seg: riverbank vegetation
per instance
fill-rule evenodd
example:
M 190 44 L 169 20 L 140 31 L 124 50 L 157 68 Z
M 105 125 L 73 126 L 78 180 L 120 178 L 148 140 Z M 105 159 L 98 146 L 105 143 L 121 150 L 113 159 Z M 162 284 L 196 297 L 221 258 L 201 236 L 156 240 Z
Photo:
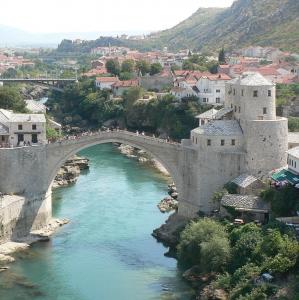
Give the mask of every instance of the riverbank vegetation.
M 184 273 L 184 277 L 191 281 L 193 285 L 200 293 L 199 299 L 253 299 L 268 299 L 276 294 L 286 294 L 281 299 L 298 299 L 298 294 L 299 262 L 299 244 L 293 233 L 285 227 L 274 222 L 264 226 L 259 226 L 251 222 L 242 226 L 236 226 L 229 223 L 208 218 L 203 218 L 192 222 L 182 231 L 177 249 L 179 263 L 189 270 Z M 215 294 L 221 294 L 223 298 L 215 298 Z
M 0 108 L 2 109 L 13 110 L 14 112 L 18 112 L 22 113 L 27 112 L 26 108 L 26 104 L 24 100 L 23 100 L 19 91 L 16 87 L 10 86 L 4 86 L 0 88 Z
M 188 137 L 191 130 L 197 126 L 196 115 L 210 108 L 209 106 L 203 106 L 198 103 L 198 99 L 193 97 L 184 99 L 183 101 L 176 100 L 174 96 L 167 94 L 160 99 L 156 97 L 152 97 L 141 88 L 137 87 L 132 88 L 125 92 L 122 98 L 112 98 L 108 91 L 102 91 L 95 89 L 94 82 L 92 79 L 83 79 L 77 84 L 72 84 L 66 87 L 63 93 L 58 93 L 53 91 L 47 103 L 51 113 L 60 122 L 64 125 L 83 128 L 99 128 L 102 126 L 118 126 L 132 130 L 141 130 L 159 135 L 169 136 L 175 139 L 179 139 Z

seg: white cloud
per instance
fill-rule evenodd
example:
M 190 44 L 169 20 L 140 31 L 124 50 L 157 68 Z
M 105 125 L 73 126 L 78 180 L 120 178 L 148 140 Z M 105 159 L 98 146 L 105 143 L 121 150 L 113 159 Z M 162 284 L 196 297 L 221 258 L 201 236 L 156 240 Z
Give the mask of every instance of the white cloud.
M 50 1 L 40 0 L 17 0 L 13 1 L 1 1 L 0 19 L 2 24 L 11 26 L 34 32 L 46 32 L 95 31 L 123 31 L 134 30 L 138 31 L 151 30 L 158 30 L 168 28 L 176 24 L 189 16 L 200 7 L 223 7 L 231 5 L 233 0 L 146 0 L 54 0 Z

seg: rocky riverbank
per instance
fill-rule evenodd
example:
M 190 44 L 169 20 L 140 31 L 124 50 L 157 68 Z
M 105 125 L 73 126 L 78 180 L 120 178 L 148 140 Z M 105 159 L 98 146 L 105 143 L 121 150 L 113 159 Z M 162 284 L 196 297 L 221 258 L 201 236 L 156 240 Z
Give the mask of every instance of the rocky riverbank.
M 52 188 L 56 188 L 66 186 L 70 184 L 72 184 L 76 182 L 82 170 L 88 170 L 89 168 L 89 159 L 77 156 L 73 156 L 71 159 L 67 160 L 63 166 L 61 167 L 56 176 L 54 180 Z
M 14 262 L 15 258 L 13 256 L 14 253 L 27 250 L 30 246 L 32 244 L 39 241 L 48 241 L 53 234 L 62 226 L 70 222 L 68 219 L 52 219 L 45 227 L 39 230 L 31 231 L 29 235 L 25 237 L 18 240 L 17 242 L 13 241 L 8 241 L 0 245 L 0 272 L 2 272 L 9 269 L 8 264 Z
M 178 194 L 174 183 L 168 185 L 168 192 L 169 196 L 166 197 L 161 200 L 157 206 L 158 206 L 159 210 L 163 213 L 169 212 L 175 210 L 173 211 L 177 211 L 178 207 L 178 201 L 176 200 L 178 196 Z
M 124 155 L 130 158 L 136 159 L 137 160 L 141 163 L 147 164 L 154 167 L 161 173 L 166 176 L 170 176 L 168 172 L 163 165 L 144 151 L 137 148 L 135 148 L 129 145 L 121 144 L 117 144 L 118 146 L 119 151 Z
M 20 90 L 20 92 L 23 98 L 26 99 L 40 99 L 46 96 L 48 92 L 48 88 L 46 87 L 35 85 L 23 85 Z

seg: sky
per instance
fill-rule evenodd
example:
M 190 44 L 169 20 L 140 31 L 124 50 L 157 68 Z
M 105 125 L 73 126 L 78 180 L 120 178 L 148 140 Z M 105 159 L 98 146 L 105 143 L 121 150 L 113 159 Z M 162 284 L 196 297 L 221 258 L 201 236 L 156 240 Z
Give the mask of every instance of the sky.
M 226 7 L 231 5 L 234 0 L 53 0 L 49 1 L 41 0 L 17 0 L 11 1 L 0 0 L 1 5 L 0 14 L 0 24 L 19 28 L 31 32 L 42 32 L 46 33 L 55 32 L 94 32 L 117 31 L 119 32 L 134 31 L 142 32 L 160 30 L 172 27 L 192 14 L 200 7 Z

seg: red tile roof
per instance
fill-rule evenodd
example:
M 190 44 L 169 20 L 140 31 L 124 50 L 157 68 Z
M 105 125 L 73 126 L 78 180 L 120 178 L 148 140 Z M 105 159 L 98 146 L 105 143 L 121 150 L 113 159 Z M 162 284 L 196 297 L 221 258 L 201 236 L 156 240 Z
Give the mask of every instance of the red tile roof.
M 139 85 L 139 83 L 137 79 L 133 79 L 135 80 L 130 80 L 118 81 L 113 84 L 112 87 L 134 87 Z
M 96 80 L 98 82 L 117 82 L 119 81 L 118 77 L 97 77 Z

